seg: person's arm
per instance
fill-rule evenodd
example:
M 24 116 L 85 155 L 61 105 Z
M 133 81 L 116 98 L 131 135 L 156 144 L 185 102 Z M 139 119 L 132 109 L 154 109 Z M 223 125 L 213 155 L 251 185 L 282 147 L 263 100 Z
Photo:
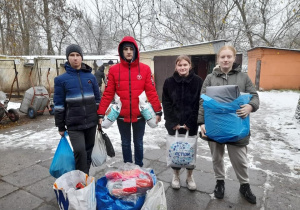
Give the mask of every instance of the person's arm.
M 154 78 L 152 77 L 150 67 L 146 66 L 149 67 L 145 70 L 147 71 L 146 74 L 145 87 L 145 91 L 146 95 L 154 110 L 157 116 L 162 116 L 162 109 L 155 86 Z
M 252 107 L 251 113 L 252 112 L 254 112 L 258 110 L 259 108 L 259 103 L 260 105 L 259 98 L 258 94 L 251 80 L 248 76 L 247 74 L 246 85 L 246 92 L 251 94 L 252 96 L 251 101 L 250 99 L 249 105 L 253 106 Z
M 102 118 L 103 120 L 106 111 L 108 107 L 113 99 L 116 91 L 115 86 L 115 80 L 113 75 L 111 72 L 113 71 L 110 71 L 108 75 L 108 81 L 107 86 L 104 92 L 100 102 L 99 107 L 97 111 L 98 117 L 100 119 Z M 100 121 L 99 119 L 99 124 L 101 124 Z
M 204 124 L 204 114 L 203 103 L 203 99 L 200 98 L 199 103 L 198 118 L 197 122 L 199 125 Z M 205 94 L 206 92 L 206 87 L 211 86 L 210 84 L 211 82 L 210 83 L 211 78 L 211 74 L 208 74 L 202 86 L 200 95 L 201 97 L 201 94 Z
M 55 116 L 55 124 L 58 129 L 60 135 L 63 135 L 65 130 L 66 130 L 65 125 L 65 111 L 66 113 L 65 106 L 65 96 L 66 98 L 64 87 L 58 77 L 57 76 L 54 80 L 54 95 L 53 100 L 54 104 Z
M 195 102 L 194 103 L 193 108 L 192 106 L 192 111 L 190 115 L 185 123 L 185 126 L 189 128 L 190 128 L 194 125 L 193 124 L 197 123 L 198 114 L 199 110 L 199 103 L 201 90 L 203 82 L 202 79 L 199 79 L 197 86 L 198 84 L 198 86 L 194 88 L 197 88 L 198 92 L 195 94 L 198 96 L 198 100 Z
M 259 97 L 257 92 L 250 78 L 246 75 L 245 87 L 245 91 L 246 93 L 250 93 L 252 96 L 249 103 L 247 104 L 241 105 L 240 108 L 236 112 L 238 116 L 242 118 L 246 118 L 251 112 L 255 112 L 259 107 Z
M 97 108 L 98 108 L 101 98 L 99 88 L 96 77 L 94 76 L 93 75 L 93 80 L 92 82 L 93 86 L 93 90 L 96 104 Z
M 168 79 L 166 79 L 163 86 L 162 101 L 163 108 L 164 112 L 164 119 L 170 123 L 171 123 L 171 126 L 174 127 L 178 125 L 179 123 L 179 118 L 178 120 L 173 112 L 173 102 L 170 96 L 169 97 L 168 83 Z

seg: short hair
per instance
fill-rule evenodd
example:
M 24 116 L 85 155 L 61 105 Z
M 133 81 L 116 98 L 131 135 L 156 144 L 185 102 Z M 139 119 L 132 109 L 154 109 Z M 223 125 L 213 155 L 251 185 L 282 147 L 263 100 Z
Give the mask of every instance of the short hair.
M 190 65 L 190 70 L 192 67 L 192 65 L 190 57 L 186 55 L 179 55 L 176 60 L 175 63 L 175 70 L 176 68 L 177 63 L 183 60 L 186 60 Z

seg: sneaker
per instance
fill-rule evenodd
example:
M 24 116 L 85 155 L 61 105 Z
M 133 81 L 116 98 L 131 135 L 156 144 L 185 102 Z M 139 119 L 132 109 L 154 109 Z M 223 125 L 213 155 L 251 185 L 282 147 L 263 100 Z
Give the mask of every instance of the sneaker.
M 192 175 L 188 177 L 187 176 L 186 184 L 187 182 L 187 187 L 188 189 L 194 191 L 192 190 L 196 190 L 196 184 L 193 178 L 193 175 Z
M 180 189 L 180 183 L 179 176 L 175 174 L 174 173 L 171 185 L 173 189 Z
M 249 203 L 256 204 L 256 197 L 252 192 L 250 188 L 250 186 L 247 182 L 247 184 L 243 184 L 240 186 L 240 190 L 239 190 L 240 192 L 243 196 Z
M 217 180 L 217 183 L 214 190 L 214 196 L 218 199 L 222 199 L 224 198 L 225 184 L 224 180 Z

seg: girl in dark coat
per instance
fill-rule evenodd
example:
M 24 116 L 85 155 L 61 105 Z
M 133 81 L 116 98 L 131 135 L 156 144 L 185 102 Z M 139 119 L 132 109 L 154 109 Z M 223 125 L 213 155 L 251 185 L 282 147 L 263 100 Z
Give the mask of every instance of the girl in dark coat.
M 175 64 L 175 71 L 172 77 L 166 78 L 163 88 L 162 103 L 164 112 L 165 126 L 167 130 L 169 135 L 175 135 L 176 129 L 181 134 L 185 134 L 187 129 L 189 131 L 189 135 L 192 136 L 197 135 L 198 128 L 197 121 L 198 114 L 200 93 L 202 85 L 202 79 L 194 73 L 191 69 L 191 61 L 189 57 L 185 55 L 180 55 L 182 56 L 177 57 Z M 180 168 L 172 167 L 174 171 L 172 182 L 172 186 L 175 190 L 180 188 L 180 183 L 179 176 Z M 196 185 L 193 178 L 192 173 L 194 168 L 188 168 L 187 180 L 187 185 L 188 189 L 192 190 L 196 190 Z M 180 126 L 184 126 L 184 128 L 180 128 Z

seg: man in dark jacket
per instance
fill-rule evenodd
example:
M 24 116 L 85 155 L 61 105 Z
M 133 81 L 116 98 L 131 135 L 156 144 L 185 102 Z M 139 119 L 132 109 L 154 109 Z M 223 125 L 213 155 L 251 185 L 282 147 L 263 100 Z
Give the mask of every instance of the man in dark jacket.
M 99 88 L 100 96 L 101 94 L 102 81 L 104 81 L 105 85 L 106 83 L 106 79 L 104 71 L 105 69 L 104 65 L 101 65 L 97 71 L 95 72 L 95 76 L 97 80 Z
M 73 44 L 66 48 L 66 56 L 68 61 L 65 64 L 66 73 L 59 76 L 54 79 L 55 124 L 58 128 L 60 134 L 62 137 L 67 129 L 73 149 L 76 165 L 76 169 L 80 170 L 88 174 L 91 163 L 91 155 L 95 139 L 95 134 L 98 121 L 97 110 L 100 100 L 99 88 L 95 77 L 92 73 L 92 68 L 82 62 L 83 58 L 82 50 L 80 46 Z

